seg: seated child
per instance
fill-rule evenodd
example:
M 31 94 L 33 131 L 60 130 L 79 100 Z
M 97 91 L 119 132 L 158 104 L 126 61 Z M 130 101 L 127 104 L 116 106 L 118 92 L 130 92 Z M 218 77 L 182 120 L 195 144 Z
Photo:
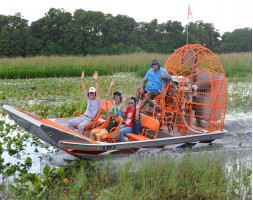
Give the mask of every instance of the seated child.
M 115 106 L 115 103 L 113 108 L 108 115 L 110 118 L 110 120 L 106 128 L 102 129 L 94 129 L 91 131 L 90 138 L 93 139 L 94 139 L 94 135 L 96 135 L 97 141 L 100 141 L 100 137 L 104 135 L 109 134 L 111 130 L 113 127 L 117 127 L 118 123 L 118 119 L 117 116 L 118 110 Z

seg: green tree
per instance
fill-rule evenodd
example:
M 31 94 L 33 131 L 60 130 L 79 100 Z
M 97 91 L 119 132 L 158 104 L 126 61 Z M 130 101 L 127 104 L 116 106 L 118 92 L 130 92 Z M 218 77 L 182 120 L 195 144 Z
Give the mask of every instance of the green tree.
M 74 54 L 84 54 L 82 55 L 91 54 L 95 54 L 97 53 L 97 49 L 99 49 L 103 47 L 103 33 L 102 31 L 105 19 L 105 15 L 101 12 L 85 11 L 81 9 L 79 9 L 74 12 L 73 20 L 74 19 L 73 23 L 74 25 L 74 33 L 73 31 L 74 37 L 73 36 L 74 46 Z
M 164 53 L 170 53 L 174 52 L 174 50 L 184 45 L 186 40 L 185 39 L 183 36 L 183 32 L 184 28 L 181 23 L 182 22 L 174 21 L 170 21 L 170 20 L 165 23 L 160 24 L 159 26 L 158 35 L 159 35 L 157 43 L 159 48 L 159 52 Z
M 200 44 L 212 50 L 213 50 L 219 45 L 219 41 L 220 35 L 219 33 L 211 23 L 205 23 L 202 21 L 196 21 L 198 22 L 193 22 L 189 23 L 188 31 L 189 37 L 189 43 L 196 44 Z M 186 32 L 185 33 L 185 39 L 186 37 Z M 184 29 L 186 30 L 186 28 Z
M 7 29 L 7 25 L 3 25 L 1 26 L 0 41 L 0 57 L 6 57 L 10 56 L 9 53 L 9 45 L 10 37 L 9 33 Z
M 250 28 L 246 28 L 242 29 L 237 29 L 230 33 L 231 32 L 225 32 L 222 36 L 222 40 L 220 46 L 220 52 L 226 52 L 224 53 L 233 52 L 243 52 L 252 51 L 252 29 Z
M 26 43 L 27 33 L 29 28 L 28 25 L 28 21 L 24 19 L 22 19 L 21 13 L 17 13 L 13 16 L 5 16 L 1 15 L 0 18 L 0 56 L 6 56 L 10 57 L 17 56 L 25 56 L 26 54 Z
M 72 17 L 71 13 L 67 12 L 64 11 L 66 10 L 60 9 L 56 9 L 52 8 L 44 15 L 46 16 L 36 21 L 31 24 L 31 32 L 33 36 L 37 41 L 36 43 L 38 48 L 36 49 L 40 50 L 40 53 L 48 55 L 47 51 L 49 51 L 49 54 L 71 54 L 73 50 L 72 42 L 73 40 L 73 26 Z
M 0 57 L 26 56 L 43 55 L 76 55 L 99 54 L 113 54 L 128 53 L 140 51 L 163 53 L 173 53 L 174 50 L 186 44 L 186 27 L 182 26 L 181 22 L 168 20 L 166 23 L 159 24 L 156 18 L 147 23 L 142 21 L 138 23 L 132 18 L 125 15 L 120 15 L 114 16 L 110 14 L 105 14 L 101 12 L 87 11 L 80 9 L 75 10 L 74 15 L 62 9 L 51 8 L 43 17 L 28 26 L 27 20 L 23 19 L 20 13 L 16 13 L 14 16 L 8 16 L 0 15 Z M 195 43 L 203 45 L 215 52 L 231 52 L 252 51 L 252 28 L 237 29 L 230 33 L 226 31 L 221 38 L 219 33 L 211 23 L 205 23 L 201 21 L 191 22 L 188 27 L 189 37 L 189 43 Z

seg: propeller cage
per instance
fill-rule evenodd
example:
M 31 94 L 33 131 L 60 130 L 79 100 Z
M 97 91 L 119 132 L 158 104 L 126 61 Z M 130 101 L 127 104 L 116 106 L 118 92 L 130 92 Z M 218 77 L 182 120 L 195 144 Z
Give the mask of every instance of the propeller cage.
M 222 131 L 224 126 L 224 122 L 227 104 L 227 82 L 223 68 L 219 60 L 212 51 L 198 44 L 188 44 L 188 45 L 181 47 L 172 54 L 167 61 L 164 67 L 172 77 L 169 89 L 165 97 L 165 113 L 166 123 L 169 133 L 175 135 L 183 135 L 198 134 L 212 132 L 217 130 Z

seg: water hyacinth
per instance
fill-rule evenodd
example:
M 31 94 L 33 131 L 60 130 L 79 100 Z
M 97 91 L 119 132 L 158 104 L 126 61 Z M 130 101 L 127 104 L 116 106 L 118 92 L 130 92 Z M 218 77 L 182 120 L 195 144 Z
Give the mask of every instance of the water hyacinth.
M 83 112 L 86 107 L 86 101 L 83 95 L 80 77 L 23 79 L 0 80 L 0 155 L 0 176 L 2 180 L 0 184 L 0 196 L 6 199 L 64 199 L 69 198 L 82 199 L 183 199 L 251 199 L 251 162 L 239 161 L 238 159 L 227 168 L 224 160 L 227 156 L 232 160 L 227 149 L 218 153 L 211 148 L 216 146 L 217 150 L 224 149 L 224 144 L 215 144 L 208 148 L 197 149 L 201 151 L 211 151 L 210 155 L 193 151 L 189 153 L 185 150 L 173 152 L 165 152 L 165 157 L 149 156 L 129 158 L 129 160 L 114 162 L 108 157 L 107 162 L 89 162 L 81 160 L 66 160 L 67 165 L 62 163 L 56 167 L 51 161 L 51 155 L 57 157 L 56 150 L 47 146 L 39 140 L 16 125 L 2 110 L 2 105 L 7 104 L 48 118 L 63 117 L 71 117 L 74 111 L 79 110 Z M 143 79 L 138 77 L 135 73 L 117 73 L 107 76 L 99 76 L 99 82 L 101 98 L 108 98 L 108 92 L 111 79 L 115 80 L 113 91 L 118 90 L 129 97 L 135 95 L 135 89 Z M 240 83 L 236 82 L 228 82 L 229 103 L 227 113 L 240 112 L 251 109 L 252 95 L 251 83 Z M 90 77 L 86 77 L 87 87 L 94 86 L 94 80 Z M 243 143 L 238 147 L 243 148 Z
M 70 117 L 77 110 L 84 111 L 86 107 L 86 101 L 84 97 L 80 77 L 69 77 L 69 78 L 25 79 L 14 79 L 6 81 L 7 80 L 0 80 L 2 93 L 4 94 L 5 98 L 0 100 L 0 109 L 2 109 L 2 105 L 6 104 L 18 107 L 27 111 L 32 112 L 43 117 L 48 117 L 52 118 L 59 117 Z M 135 95 L 135 88 L 141 83 L 142 79 L 137 77 L 132 73 L 120 73 L 110 76 L 99 76 L 100 95 L 102 99 L 108 98 L 108 91 L 112 79 L 116 80 L 113 91 L 119 90 L 122 94 L 126 94 L 129 96 Z M 87 88 L 94 86 L 94 80 L 90 77 L 86 77 L 86 84 Z
M 79 77 L 69 77 L 67 78 L 53 78 L 29 79 L 21 80 L 23 79 L 5 80 L 0 80 L 1 88 L 1 93 L 4 98 L 0 99 L 0 110 L 2 110 L 2 105 L 7 104 L 34 113 L 43 117 L 55 118 L 56 117 L 70 117 L 77 110 L 84 111 L 86 107 L 86 101 L 84 97 L 80 79 Z M 115 80 L 113 91 L 117 90 L 129 97 L 131 96 L 135 96 L 135 91 L 138 85 L 142 82 L 142 78 L 138 77 L 133 73 L 118 73 L 110 76 L 99 76 L 100 95 L 102 99 L 108 98 L 108 92 L 111 80 Z M 252 87 L 250 82 L 244 82 L 242 83 L 234 81 L 235 82 L 228 82 L 228 107 L 227 112 L 232 112 L 236 110 L 238 112 L 250 109 L 252 105 Z M 94 82 L 91 77 L 87 77 L 86 80 L 87 88 L 94 86 Z

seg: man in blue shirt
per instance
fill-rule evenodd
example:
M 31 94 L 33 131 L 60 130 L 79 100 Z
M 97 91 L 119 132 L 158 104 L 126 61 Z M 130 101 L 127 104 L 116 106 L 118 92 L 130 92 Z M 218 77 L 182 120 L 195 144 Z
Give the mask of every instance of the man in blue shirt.
M 164 82 L 164 88 L 165 90 L 166 82 L 166 81 L 169 82 L 172 80 L 170 75 L 169 74 L 165 69 L 160 67 L 160 63 L 159 63 L 158 59 L 154 58 L 152 61 L 151 68 L 146 74 L 144 79 L 141 85 L 137 87 L 136 95 L 137 103 L 139 100 L 141 94 L 141 96 L 145 93 L 147 93 L 145 98 L 143 102 L 140 107 L 141 110 L 147 103 L 148 103 L 150 99 L 153 99 L 162 92 L 162 80 L 166 80 Z M 148 82 L 148 85 L 145 84 Z

